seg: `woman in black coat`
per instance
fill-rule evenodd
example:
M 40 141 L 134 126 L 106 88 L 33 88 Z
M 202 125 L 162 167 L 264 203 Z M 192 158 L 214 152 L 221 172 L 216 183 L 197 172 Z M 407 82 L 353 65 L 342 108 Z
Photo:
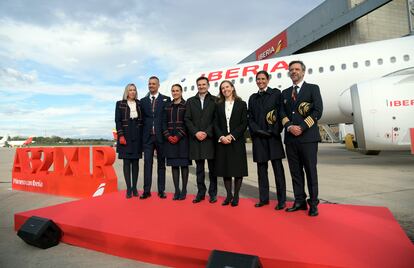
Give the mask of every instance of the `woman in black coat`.
M 119 159 L 123 159 L 123 172 L 127 188 L 126 195 L 127 199 L 133 196 L 138 196 L 137 185 L 139 165 L 139 160 L 142 156 L 142 116 L 136 86 L 133 84 L 128 84 L 125 88 L 123 99 L 116 102 L 115 119 L 117 134 L 117 150 Z M 131 180 L 131 169 L 132 171 L 132 183 Z
M 220 90 L 219 99 L 216 105 L 216 118 L 214 127 L 216 135 L 218 137 L 218 144 L 216 148 L 216 175 L 224 178 L 224 184 L 227 192 L 227 196 L 222 205 L 227 205 L 231 203 L 232 206 L 237 206 L 239 201 L 239 193 L 242 183 L 242 178 L 248 175 L 245 139 L 244 134 L 246 130 L 248 122 L 247 115 L 247 104 L 237 96 L 234 86 L 230 81 L 224 80 L 220 85 Z M 232 193 L 232 182 L 231 177 L 235 178 L 234 196 Z
M 184 117 L 186 110 L 186 103 L 184 99 L 182 99 L 182 87 L 178 84 L 174 84 L 171 89 L 171 93 L 173 99 L 165 108 L 163 124 L 163 135 L 168 142 L 164 144 L 165 154 L 167 161 L 167 166 L 172 166 L 172 173 L 175 190 L 173 200 L 183 200 L 186 198 L 187 190 L 187 186 L 189 171 L 188 166 L 192 164 L 189 159 L 189 142 L 187 136 L 187 131 L 184 122 Z M 180 169 L 181 167 L 182 181 L 182 189 L 179 188 L 179 177 Z

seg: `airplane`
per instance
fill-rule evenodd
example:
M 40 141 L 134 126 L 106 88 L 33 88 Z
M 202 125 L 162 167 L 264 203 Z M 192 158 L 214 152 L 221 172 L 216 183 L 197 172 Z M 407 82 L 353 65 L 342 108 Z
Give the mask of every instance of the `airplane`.
M 7 145 L 11 146 L 12 147 L 19 147 L 28 146 L 30 144 L 35 142 L 34 140 L 33 142 L 33 137 L 29 137 L 28 139 L 24 140 L 11 141 L 7 141 Z
M 225 79 L 233 81 L 238 95 L 247 102 L 251 94 L 258 91 L 255 81 L 255 76 L 258 70 L 267 70 L 272 77 L 268 86 L 282 90 L 289 87 L 292 83 L 288 74 L 288 63 L 294 60 L 302 60 L 306 66 L 304 81 L 319 85 L 324 104 L 323 115 L 319 122 L 326 130 L 329 124 L 353 124 L 357 143 L 360 150 L 369 153 L 376 154 L 383 150 L 410 150 L 410 128 L 414 128 L 414 63 L 414 35 L 404 37 L 313 52 L 297 54 L 241 64 L 205 72 L 193 73 L 182 78 L 163 82 L 160 91 L 169 96 L 171 85 L 175 83 L 181 84 L 183 88 L 183 96 L 185 100 L 197 93 L 196 79 L 201 76 L 206 76 L 210 82 L 210 93 L 217 96 L 219 83 Z
M 8 133 L 7 135 L 3 136 L 1 140 L 0 141 L 0 147 L 6 147 L 7 145 L 7 141 L 9 137 Z

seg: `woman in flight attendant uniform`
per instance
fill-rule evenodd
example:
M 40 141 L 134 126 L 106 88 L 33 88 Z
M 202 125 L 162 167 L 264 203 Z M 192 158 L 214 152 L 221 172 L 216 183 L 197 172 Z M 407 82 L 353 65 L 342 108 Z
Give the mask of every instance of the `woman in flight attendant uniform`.
M 188 166 L 192 164 L 189 158 L 189 143 L 187 135 L 187 131 L 184 122 L 184 117 L 186 110 L 186 103 L 182 96 L 182 87 L 178 84 L 174 84 L 171 89 L 171 93 L 173 99 L 165 108 L 163 123 L 163 135 L 168 142 L 165 145 L 165 153 L 167 160 L 167 166 L 172 166 L 172 173 L 175 192 L 173 200 L 183 200 L 186 198 L 187 190 L 187 186 L 189 171 Z M 180 170 L 181 168 L 182 180 L 182 189 L 179 188 L 179 176 Z
M 131 198 L 132 195 L 138 197 L 137 185 L 139 165 L 139 160 L 142 156 L 142 119 L 140 105 L 138 98 L 137 90 L 135 84 L 128 84 L 125 88 L 122 100 L 116 102 L 115 119 L 117 134 L 117 151 L 119 159 L 123 159 L 123 172 L 127 188 L 126 193 L 126 198 Z
M 216 175 L 224 178 L 225 187 L 227 192 L 227 196 L 222 205 L 227 205 L 231 203 L 232 206 L 237 206 L 239 202 L 239 193 L 242 183 L 242 178 L 248 175 L 247 160 L 246 153 L 245 138 L 244 134 L 246 130 L 248 122 L 247 115 L 247 104 L 237 96 L 234 86 L 230 81 L 224 80 L 220 85 L 220 91 L 219 98 L 216 105 L 216 112 L 214 129 L 219 142 L 216 147 Z M 234 188 L 234 196 L 232 193 L 232 177 L 235 177 Z

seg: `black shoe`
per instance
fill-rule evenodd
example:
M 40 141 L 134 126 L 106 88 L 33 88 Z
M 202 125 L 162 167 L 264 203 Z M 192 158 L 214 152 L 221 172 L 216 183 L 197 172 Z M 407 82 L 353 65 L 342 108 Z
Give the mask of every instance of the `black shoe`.
M 196 196 L 195 199 L 194 198 L 192 202 L 194 203 L 198 203 L 205 199 L 205 197 L 203 196 Z
M 224 206 L 225 206 L 229 205 L 233 198 L 234 197 L 225 197 L 227 198 L 223 201 L 221 205 Z
M 159 192 L 158 194 L 159 198 L 164 199 L 168 197 L 166 195 L 165 192 Z
M 132 189 L 132 192 L 133 196 L 138 197 L 139 195 L 137 189 Z
M 239 200 L 239 199 L 240 198 L 236 197 L 232 199 L 234 200 L 231 202 L 231 206 L 233 207 L 238 206 Z
M 319 212 L 318 214 L 318 210 L 317 205 L 310 205 L 309 211 L 308 215 L 311 216 L 318 216 Z
M 179 200 L 185 200 L 186 198 L 186 193 L 188 192 L 184 191 L 186 192 L 182 191 L 181 192 L 179 198 Z
M 256 202 L 255 207 L 261 207 L 265 205 L 268 205 L 269 203 L 269 201 L 261 201 L 257 203 Z
M 277 206 L 276 205 L 275 210 L 283 210 L 286 206 L 286 204 L 285 203 L 281 203 L 279 202 Z
M 145 199 L 151 197 L 151 193 L 150 192 L 146 193 L 148 192 L 144 192 L 140 197 L 140 199 Z
M 297 203 L 295 202 L 292 207 L 286 209 L 285 211 L 288 212 L 294 212 L 300 210 L 307 210 L 307 204 L 305 203 Z
M 132 197 L 132 195 L 131 190 L 128 190 L 127 188 L 126 193 L 126 198 L 128 199 Z
M 175 192 L 173 199 L 174 200 L 179 200 L 180 198 L 180 192 Z
M 215 196 L 211 196 L 209 200 L 209 203 L 213 203 L 217 202 L 217 197 Z

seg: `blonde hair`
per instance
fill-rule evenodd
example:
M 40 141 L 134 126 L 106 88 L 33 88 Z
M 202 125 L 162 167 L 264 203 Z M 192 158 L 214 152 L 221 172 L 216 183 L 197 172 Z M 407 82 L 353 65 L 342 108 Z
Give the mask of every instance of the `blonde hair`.
M 138 94 L 137 89 L 135 85 L 136 84 L 130 83 L 126 85 L 123 96 L 122 100 L 127 100 L 128 98 L 129 87 L 132 86 L 134 86 L 136 93 L 135 99 L 138 99 Z

